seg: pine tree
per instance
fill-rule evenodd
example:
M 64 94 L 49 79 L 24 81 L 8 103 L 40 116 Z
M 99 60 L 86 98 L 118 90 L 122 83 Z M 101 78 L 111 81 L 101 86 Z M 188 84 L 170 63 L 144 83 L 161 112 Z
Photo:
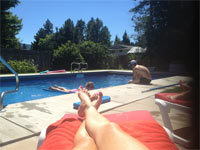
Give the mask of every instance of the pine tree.
M 14 15 L 8 10 L 12 7 L 16 7 L 19 3 L 19 0 L 3 0 L 5 1 L 1 1 L 1 22 L 1 28 L 0 32 L 1 38 L 0 47 L 3 48 L 19 48 L 20 46 L 19 41 L 20 40 L 16 38 L 17 33 L 18 34 L 22 27 L 22 19 L 20 19 L 15 15 Z
M 118 45 L 122 42 L 121 41 L 116 34 L 115 38 L 114 45 Z
M 85 39 L 84 37 L 86 28 L 85 23 L 83 20 L 78 20 L 74 30 L 74 42 L 78 44 L 79 43 L 83 42 Z
M 41 47 L 39 45 L 40 39 L 43 39 L 48 35 L 53 33 L 53 25 L 48 18 L 43 26 L 44 27 L 39 29 L 39 30 L 34 37 L 35 41 L 32 43 L 31 44 L 31 49 L 36 50 L 41 50 Z M 42 49 L 44 50 L 43 47 Z
M 130 45 L 130 40 L 126 32 L 126 30 L 123 35 L 122 43 L 126 45 Z

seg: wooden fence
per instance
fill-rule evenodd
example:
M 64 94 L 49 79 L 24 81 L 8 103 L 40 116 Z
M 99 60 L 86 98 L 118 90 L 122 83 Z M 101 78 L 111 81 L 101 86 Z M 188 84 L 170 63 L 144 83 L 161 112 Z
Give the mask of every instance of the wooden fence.
M 37 67 L 38 71 L 40 71 L 50 69 L 51 65 L 52 53 L 51 51 L 42 51 L 30 50 L 26 50 L 10 49 L 1 49 L 0 54 L 6 61 L 13 60 L 23 61 L 24 59 L 29 60 L 33 61 L 33 62 Z

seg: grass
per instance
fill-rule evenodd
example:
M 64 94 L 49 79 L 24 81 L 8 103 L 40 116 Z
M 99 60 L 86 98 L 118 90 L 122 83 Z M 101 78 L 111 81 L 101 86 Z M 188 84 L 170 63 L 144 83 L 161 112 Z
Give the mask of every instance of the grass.
M 171 89 L 167 89 L 163 91 L 161 92 L 163 93 L 179 93 L 183 91 L 184 90 L 180 87 L 175 87 Z

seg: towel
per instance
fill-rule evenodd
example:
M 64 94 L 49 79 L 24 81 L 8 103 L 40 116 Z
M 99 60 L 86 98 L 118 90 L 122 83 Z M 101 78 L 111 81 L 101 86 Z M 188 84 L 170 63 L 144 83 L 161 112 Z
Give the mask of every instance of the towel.
M 170 139 L 166 132 L 154 119 L 149 112 L 145 111 L 134 111 L 130 112 L 120 113 L 105 115 L 106 118 L 116 123 L 127 133 L 141 142 L 147 147 L 151 150 L 159 149 L 166 150 L 178 150 L 178 149 Z M 66 114 L 63 118 L 52 124 L 47 128 L 46 137 L 46 138 L 43 143 L 40 147 L 39 150 L 53 150 L 57 149 L 62 150 L 72 150 L 74 145 L 74 138 L 76 133 L 78 129 L 81 124 L 81 121 L 79 120 L 77 115 L 73 114 Z

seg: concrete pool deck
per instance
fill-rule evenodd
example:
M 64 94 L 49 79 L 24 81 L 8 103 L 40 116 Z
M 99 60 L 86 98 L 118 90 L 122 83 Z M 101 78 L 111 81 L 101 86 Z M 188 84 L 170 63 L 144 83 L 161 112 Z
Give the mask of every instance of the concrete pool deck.
M 42 129 L 61 118 L 64 114 L 69 113 L 77 113 L 77 111 L 73 109 L 73 103 L 79 100 L 76 93 L 72 94 L 69 94 L 47 98 L 8 105 L 6 108 L 6 112 L 0 113 L 0 134 L 1 132 L 0 141 L 0 147 L 1 147 L 7 150 L 11 142 L 12 143 L 18 142 L 24 139 L 37 139 L 36 135 L 38 135 Z M 141 92 L 148 89 L 177 83 L 180 80 L 187 81 L 191 79 L 191 78 L 183 76 L 174 76 L 172 77 L 157 79 L 152 81 L 152 85 L 142 85 L 128 84 L 117 86 L 99 89 L 91 91 L 93 92 L 101 90 L 103 94 L 111 97 L 111 102 L 104 104 L 100 107 L 99 111 L 103 113 L 112 113 L 129 111 L 138 110 L 146 110 L 150 111 L 153 117 L 162 125 L 162 120 L 160 115 L 159 108 L 154 103 L 154 95 L 159 92 L 163 90 L 163 89 L 156 90 L 144 93 Z M 180 121 L 175 120 L 175 127 L 177 128 L 187 122 L 181 116 L 179 111 L 177 116 L 171 116 L 177 118 L 179 115 L 179 120 L 183 120 L 183 123 L 181 124 Z M 177 115 L 177 113 L 174 114 Z

